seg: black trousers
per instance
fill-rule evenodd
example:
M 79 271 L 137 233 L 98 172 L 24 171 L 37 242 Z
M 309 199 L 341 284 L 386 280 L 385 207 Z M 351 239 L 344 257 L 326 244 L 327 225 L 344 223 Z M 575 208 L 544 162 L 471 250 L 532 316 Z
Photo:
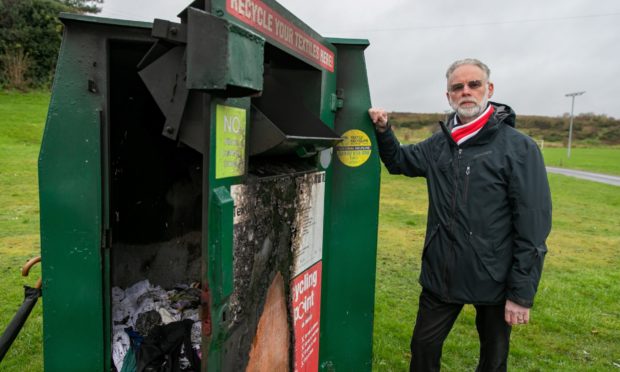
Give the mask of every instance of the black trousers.
M 463 304 L 456 304 L 446 303 L 424 289 L 420 295 L 418 312 L 411 342 L 411 351 L 412 357 L 410 367 L 410 371 L 422 372 L 439 371 L 443 344 L 462 309 Z M 504 304 L 489 306 L 475 305 L 476 311 L 476 325 L 480 341 L 480 352 L 479 363 L 476 371 L 484 372 L 491 371 L 506 371 L 509 347 L 511 328 L 504 320 Z

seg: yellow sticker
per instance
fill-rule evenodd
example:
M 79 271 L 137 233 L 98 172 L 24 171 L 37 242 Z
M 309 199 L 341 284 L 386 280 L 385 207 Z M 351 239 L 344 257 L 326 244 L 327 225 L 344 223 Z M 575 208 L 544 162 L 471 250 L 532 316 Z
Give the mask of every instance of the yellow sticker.
M 246 126 L 246 110 L 241 108 L 217 104 L 216 107 L 216 131 L 215 176 L 216 179 L 238 176 L 245 174 L 245 164 L 246 158 L 245 154 Z
M 351 167 L 357 167 L 365 163 L 369 158 L 371 154 L 371 141 L 367 134 L 360 130 L 354 129 L 345 132 L 342 136 L 343 140 L 336 147 L 337 156 L 344 165 Z

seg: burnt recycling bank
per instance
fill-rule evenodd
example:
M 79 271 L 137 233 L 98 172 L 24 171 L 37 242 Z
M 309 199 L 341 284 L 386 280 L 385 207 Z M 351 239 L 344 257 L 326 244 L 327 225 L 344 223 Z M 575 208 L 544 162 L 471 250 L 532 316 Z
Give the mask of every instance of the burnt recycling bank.
M 362 371 L 371 369 L 373 314 L 380 167 L 373 128 L 366 114 L 370 102 L 364 57 L 367 40 L 323 38 L 276 2 L 268 0 L 215 0 L 194 2 L 179 14 L 180 23 L 158 20 L 147 23 L 66 14 L 60 15 L 65 28 L 39 161 L 44 319 L 44 362 L 46 371 L 119 371 L 132 353 L 137 365 L 157 367 L 174 352 L 167 349 L 145 362 L 144 352 L 135 347 L 135 332 L 170 335 L 172 324 L 183 323 L 177 331 L 185 336 L 175 339 L 191 368 L 213 371 Z M 148 340 L 149 348 L 158 349 L 157 341 Z

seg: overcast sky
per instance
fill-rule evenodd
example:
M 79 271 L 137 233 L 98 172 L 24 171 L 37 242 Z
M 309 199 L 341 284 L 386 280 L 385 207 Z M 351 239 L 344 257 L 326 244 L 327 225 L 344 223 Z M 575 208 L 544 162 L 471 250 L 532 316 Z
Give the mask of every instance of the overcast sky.
M 382 106 L 391 111 L 422 112 L 443 112 L 449 108 L 445 96 L 445 69 L 456 59 L 475 57 L 488 64 L 495 87 L 493 100 L 511 105 L 518 114 L 559 116 L 570 111 L 571 100 L 564 94 L 579 91 L 587 91 L 575 100 L 575 114 L 589 112 L 620 118 L 620 83 L 614 79 L 620 79 L 620 0 L 522 0 L 518 1 L 396 0 L 371 1 L 359 0 L 280 0 L 282 5 L 323 36 L 368 39 L 371 44 L 365 52 L 373 106 Z M 160 18 L 178 21 L 176 15 L 192 1 L 186 0 L 105 0 L 100 16 L 147 21 Z

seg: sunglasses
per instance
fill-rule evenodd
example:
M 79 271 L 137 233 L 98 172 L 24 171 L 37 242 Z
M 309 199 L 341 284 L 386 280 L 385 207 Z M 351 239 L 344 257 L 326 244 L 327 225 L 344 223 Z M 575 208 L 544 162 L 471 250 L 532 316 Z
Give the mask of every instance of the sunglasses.
M 484 82 L 480 80 L 473 80 L 465 83 L 458 83 L 454 84 L 449 87 L 449 91 L 453 93 L 456 92 L 462 91 L 466 84 L 469 89 L 474 90 L 479 88 L 483 86 Z

